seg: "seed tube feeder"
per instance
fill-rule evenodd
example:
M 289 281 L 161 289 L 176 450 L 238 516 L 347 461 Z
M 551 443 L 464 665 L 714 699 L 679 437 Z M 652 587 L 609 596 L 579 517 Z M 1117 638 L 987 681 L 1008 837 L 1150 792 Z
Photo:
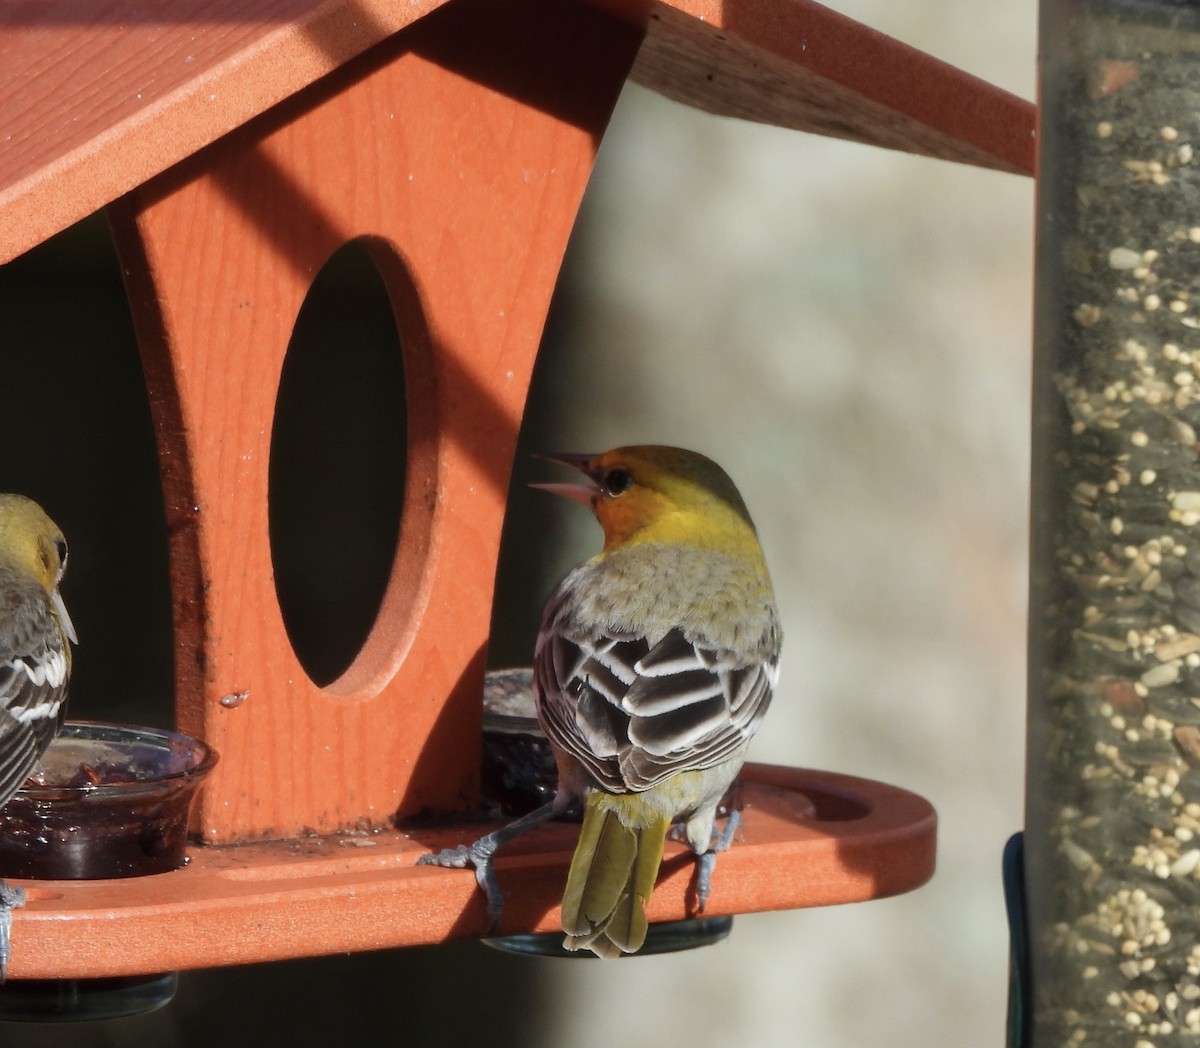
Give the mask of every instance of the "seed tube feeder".
M 1200 14 L 1193 5 L 1153 0 L 1043 0 L 1041 25 L 1042 99 L 1039 164 L 1030 669 L 1030 730 L 1027 856 L 1031 924 L 1032 1044 L 1132 1044 L 1200 1033 L 1200 950 L 1197 943 L 1200 794 L 1193 769 L 1200 760 L 1200 492 L 1197 433 L 1200 424 L 1200 179 L 1193 156 L 1200 99 Z

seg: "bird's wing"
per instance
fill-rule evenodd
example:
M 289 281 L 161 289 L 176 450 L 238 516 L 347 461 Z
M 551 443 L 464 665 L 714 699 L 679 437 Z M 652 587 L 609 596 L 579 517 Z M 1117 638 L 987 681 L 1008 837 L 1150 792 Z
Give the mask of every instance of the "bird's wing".
M 753 738 L 765 714 L 778 676 L 778 654 L 748 662 L 736 655 L 687 638 L 681 629 L 673 629 L 634 665 L 637 676 L 620 703 L 629 718 L 627 733 L 630 746 L 622 761 L 624 777 L 643 789 L 679 770 L 702 770 L 721 764 Z
M 777 654 L 748 662 L 731 653 L 689 638 L 677 627 L 651 647 L 644 637 L 600 627 L 586 630 L 543 629 L 535 655 L 540 719 L 549 739 L 577 759 L 603 787 L 613 792 L 644 791 L 676 772 L 710 768 L 727 760 L 754 735 L 765 713 L 777 678 Z
M 549 740 L 575 757 L 602 785 L 614 792 L 628 791 L 620 775 L 619 756 L 628 745 L 627 732 L 629 717 L 621 709 L 620 702 L 636 675 L 631 666 L 649 650 L 644 638 L 597 631 L 589 636 L 567 635 L 557 630 L 542 630 L 535 651 L 535 680 L 539 720 Z
M 0 610 L 0 708 L 0 805 L 5 804 L 36 768 L 38 761 L 59 729 L 65 710 L 69 665 L 65 642 L 49 608 L 49 602 L 40 588 L 17 595 L 19 591 L 9 590 L 10 599 Z

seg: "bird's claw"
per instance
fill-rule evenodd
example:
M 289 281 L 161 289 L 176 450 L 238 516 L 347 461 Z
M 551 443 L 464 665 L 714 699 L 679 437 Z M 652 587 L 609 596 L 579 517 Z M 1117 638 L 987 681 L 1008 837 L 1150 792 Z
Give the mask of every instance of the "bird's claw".
M 470 846 L 464 844 L 453 848 L 447 848 L 435 853 L 422 854 L 417 860 L 417 865 L 426 865 L 447 868 L 465 868 L 471 864 L 471 855 Z
M 423 855 L 417 861 L 417 865 L 430 865 L 461 869 L 473 866 L 478 886 L 485 894 L 490 922 L 487 935 L 493 935 L 503 912 L 503 899 L 495 873 L 493 857 L 500 847 L 531 828 L 564 811 L 569 807 L 570 796 L 557 794 L 553 800 L 509 824 L 482 837 L 471 843 Z
M 23 889 L 0 880 L 0 985 L 7 979 L 7 970 L 11 949 L 12 911 L 23 906 L 26 901 L 26 895 Z
M 697 859 L 697 913 L 703 913 L 711 890 L 712 879 L 718 855 L 730 848 L 741 827 L 740 811 L 734 809 L 730 813 L 722 830 L 714 834 L 708 850 L 700 854 Z
M 495 873 L 493 858 L 497 845 L 490 834 L 469 844 L 465 844 L 420 856 L 416 864 L 458 869 L 473 868 L 478 885 L 485 895 L 489 920 L 488 935 L 494 932 L 503 910 L 503 899 Z

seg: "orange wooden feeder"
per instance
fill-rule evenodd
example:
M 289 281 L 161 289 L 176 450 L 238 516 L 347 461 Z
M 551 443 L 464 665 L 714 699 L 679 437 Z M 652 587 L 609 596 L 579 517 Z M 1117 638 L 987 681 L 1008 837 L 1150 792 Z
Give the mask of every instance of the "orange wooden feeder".
M 212 0 L 199 23 L 185 0 L 17 0 L 0 9 L 0 260 L 7 260 L 101 207 L 107 207 L 126 275 L 156 426 L 170 535 L 179 729 L 208 740 L 223 755 L 196 816 L 204 842 L 184 871 L 130 881 L 29 883 L 30 904 L 15 915 L 12 977 L 81 979 L 432 942 L 484 934 L 484 909 L 469 873 L 413 867 L 418 854 L 469 838 L 478 826 L 339 837 L 339 831 L 432 811 L 467 812 L 479 802 L 481 685 L 495 565 L 512 456 L 549 298 L 603 130 L 627 76 L 704 109 L 1027 174 L 1033 172 L 1033 107 L 807 0 L 464 0 L 385 3 L 380 0 Z M 294 321 L 316 273 L 339 246 L 362 237 L 391 295 L 403 348 L 408 402 L 407 476 L 399 548 L 377 622 L 351 668 L 325 689 L 311 683 L 290 646 L 274 589 L 267 525 L 267 464 L 276 393 Z M 847 777 L 753 765 L 746 769 L 744 840 L 723 858 L 708 913 L 722 914 L 860 900 L 910 890 L 933 874 L 935 817 L 926 801 L 890 786 Z M 508 905 L 501 932 L 551 929 L 574 829 L 549 824 L 500 857 Z M 670 848 L 652 919 L 686 916 L 688 871 Z M 795 877 L 778 877 L 782 853 Z

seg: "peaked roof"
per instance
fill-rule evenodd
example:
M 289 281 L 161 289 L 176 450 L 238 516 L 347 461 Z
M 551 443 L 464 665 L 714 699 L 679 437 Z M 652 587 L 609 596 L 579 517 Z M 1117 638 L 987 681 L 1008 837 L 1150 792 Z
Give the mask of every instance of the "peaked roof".
M 185 0 L 7 0 L 0 9 L 0 257 L 4 262 L 92 212 L 321 78 L 440 5 L 437 0 Z M 658 92 L 705 110 L 1015 172 L 1033 171 L 1033 105 L 809 0 L 589 0 L 593 6 L 646 30 L 632 78 Z

